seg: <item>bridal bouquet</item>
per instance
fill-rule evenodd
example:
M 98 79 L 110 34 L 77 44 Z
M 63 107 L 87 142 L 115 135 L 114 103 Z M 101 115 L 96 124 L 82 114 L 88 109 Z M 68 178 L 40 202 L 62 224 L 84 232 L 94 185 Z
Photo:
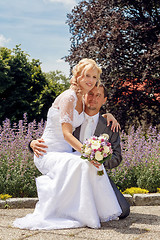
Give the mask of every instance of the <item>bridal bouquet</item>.
M 82 149 L 81 154 L 82 152 L 81 158 L 83 159 L 87 159 L 88 161 L 92 161 L 96 163 L 100 163 L 100 164 L 104 163 L 107 159 L 111 158 L 112 152 L 111 145 L 112 144 L 108 142 L 109 136 L 108 134 L 103 134 L 98 137 L 94 136 L 85 141 L 82 147 Z M 102 165 L 99 168 L 101 167 L 101 170 L 98 170 L 97 173 L 100 176 L 104 174 L 102 167 Z

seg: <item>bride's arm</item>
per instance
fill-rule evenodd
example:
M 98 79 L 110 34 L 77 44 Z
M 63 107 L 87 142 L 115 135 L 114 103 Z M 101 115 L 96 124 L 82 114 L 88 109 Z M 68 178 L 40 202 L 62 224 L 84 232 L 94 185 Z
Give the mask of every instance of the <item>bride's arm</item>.
M 107 126 L 109 126 L 112 122 L 111 129 L 114 133 L 115 131 L 118 132 L 121 128 L 119 123 L 118 122 L 111 113 L 107 113 L 102 115 L 105 119 L 106 117 L 107 122 Z
M 64 138 L 71 146 L 73 148 L 77 151 L 81 152 L 81 149 L 82 145 L 80 141 L 74 137 L 72 133 L 73 133 L 73 119 L 74 111 L 77 101 L 77 100 L 73 92 L 66 92 L 66 95 L 61 99 L 59 104 L 60 116 L 60 121 Z
M 74 137 L 72 133 L 72 125 L 69 123 L 62 123 L 62 130 L 64 138 L 72 147 L 73 148 L 77 151 L 81 152 L 81 148 L 82 146 L 81 142 Z

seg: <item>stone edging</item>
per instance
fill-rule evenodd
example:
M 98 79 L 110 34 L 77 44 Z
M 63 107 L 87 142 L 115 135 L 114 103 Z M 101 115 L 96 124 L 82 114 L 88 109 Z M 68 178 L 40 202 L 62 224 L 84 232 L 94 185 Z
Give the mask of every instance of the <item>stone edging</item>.
M 124 194 L 125 197 L 132 207 L 133 206 L 160 206 L 160 193 L 149 193 L 147 194 L 134 194 L 132 198 L 132 196 L 128 194 Z
M 152 193 L 148 194 L 134 194 L 132 198 L 132 196 L 128 194 L 124 194 L 125 197 L 131 206 L 160 206 L 160 193 Z M 24 208 L 34 208 L 38 200 L 38 198 L 9 198 L 11 199 L 4 200 L 0 200 L 0 209 L 9 208 L 13 209 Z

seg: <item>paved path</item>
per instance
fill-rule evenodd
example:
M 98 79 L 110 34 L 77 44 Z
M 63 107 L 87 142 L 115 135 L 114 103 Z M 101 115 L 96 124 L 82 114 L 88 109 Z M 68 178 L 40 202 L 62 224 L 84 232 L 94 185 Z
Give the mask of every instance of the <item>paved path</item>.
M 130 215 L 126 219 L 117 221 L 113 221 L 103 224 L 100 229 L 79 228 L 79 229 L 56 230 L 44 231 L 37 231 L 21 230 L 13 227 L 12 224 L 13 220 L 17 217 L 22 217 L 29 213 L 33 211 L 33 209 L 0 209 L 0 240 L 128 240 L 139 240 L 143 239 L 150 240 L 160 240 L 160 206 L 132 206 Z

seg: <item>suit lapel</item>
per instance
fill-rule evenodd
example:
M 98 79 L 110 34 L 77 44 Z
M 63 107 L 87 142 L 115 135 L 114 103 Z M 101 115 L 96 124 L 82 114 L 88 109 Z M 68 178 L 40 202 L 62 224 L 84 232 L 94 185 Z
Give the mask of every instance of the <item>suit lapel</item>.
M 99 118 L 98 122 L 94 135 L 96 136 L 100 136 L 100 134 L 104 133 L 107 125 L 106 120 L 100 115 L 99 114 Z
M 74 137 L 75 137 L 79 140 L 80 135 L 80 131 L 81 127 L 80 125 L 79 127 L 77 127 L 73 133 Z

